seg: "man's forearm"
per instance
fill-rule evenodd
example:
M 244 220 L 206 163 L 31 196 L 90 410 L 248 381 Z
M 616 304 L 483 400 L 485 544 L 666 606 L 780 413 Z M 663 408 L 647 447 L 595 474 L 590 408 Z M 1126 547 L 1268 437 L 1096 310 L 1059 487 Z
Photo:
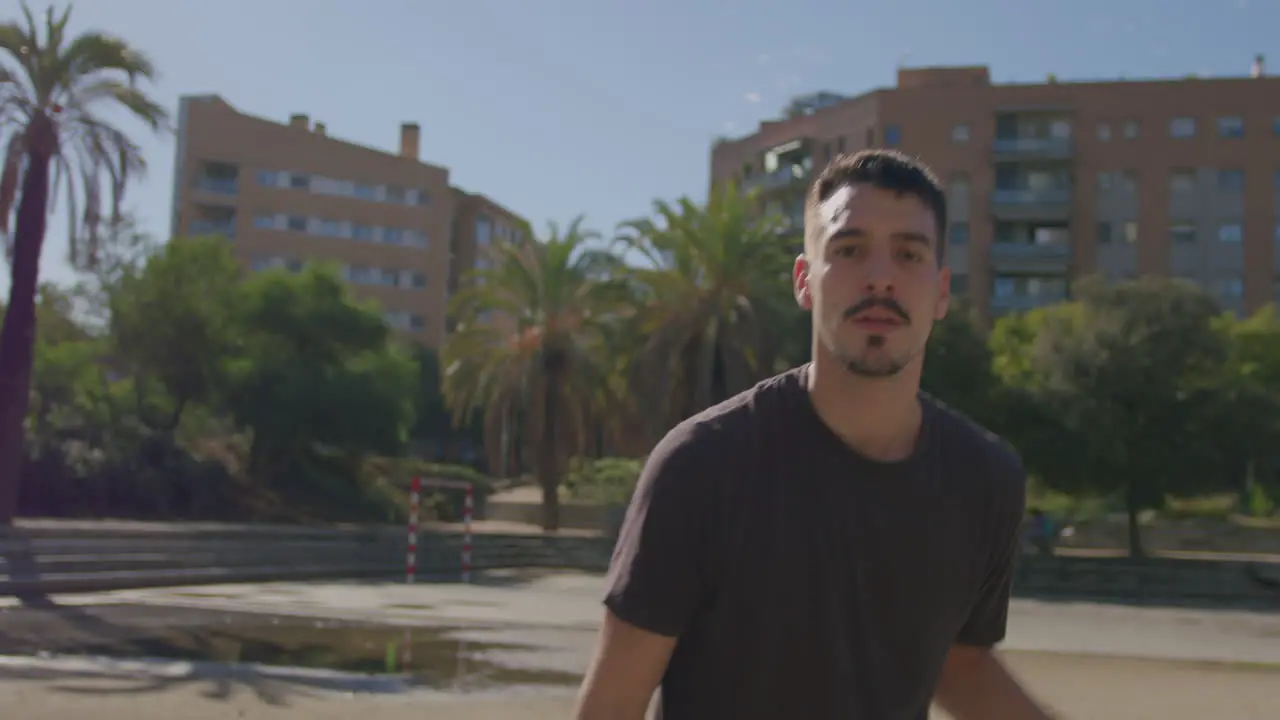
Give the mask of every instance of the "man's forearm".
M 946 664 L 935 695 L 935 702 L 957 720 L 1053 720 L 1052 716 L 1038 705 L 1007 670 L 992 651 L 975 648 L 963 648 L 953 651 Z

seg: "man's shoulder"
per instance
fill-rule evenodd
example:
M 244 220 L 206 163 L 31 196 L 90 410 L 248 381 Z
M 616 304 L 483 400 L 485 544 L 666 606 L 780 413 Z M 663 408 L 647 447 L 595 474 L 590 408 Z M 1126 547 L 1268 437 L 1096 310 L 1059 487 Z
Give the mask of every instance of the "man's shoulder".
M 925 395 L 924 399 L 932 408 L 940 443 L 945 453 L 958 461 L 950 466 L 972 469 L 974 474 L 999 484 L 997 489 L 1018 492 L 1025 483 L 1026 476 L 1021 456 L 1014 446 L 1006 439 L 982 425 L 965 413 L 932 396 Z
M 779 411 L 791 405 L 803 390 L 803 375 L 799 367 L 760 381 L 750 388 L 687 418 L 671 429 L 654 449 L 654 454 L 666 454 L 677 453 L 686 457 L 706 455 L 724 461 L 726 452 L 741 453 L 745 443 L 761 435 L 762 424 L 775 421 L 782 415 Z

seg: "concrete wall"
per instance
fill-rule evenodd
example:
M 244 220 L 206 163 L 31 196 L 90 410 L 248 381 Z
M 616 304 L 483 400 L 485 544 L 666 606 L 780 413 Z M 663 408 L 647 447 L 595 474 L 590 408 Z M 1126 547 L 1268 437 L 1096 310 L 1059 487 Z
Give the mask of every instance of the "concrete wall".
M 56 523 L 0 530 L 0 594 L 58 593 L 202 583 L 359 577 L 404 577 L 406 533 L 401 527 L 347 528 L 299 528 L 272 526 Z M 1021 559 L 1015 586 L 1015 594 L 1032 597 L 1159 604 L 1280 609 L 1280 564 L 1231 561 L 1032 556 Z M 606 537 L 482 534 L 473 540 L 474 570 L 538 567 L 602 571 L 608 567 L 613 541 Z M 461 568 L 462 535 L 451 533 L 429 533 L 420 538 L 417 562 L 419 576 L 455 577 Z

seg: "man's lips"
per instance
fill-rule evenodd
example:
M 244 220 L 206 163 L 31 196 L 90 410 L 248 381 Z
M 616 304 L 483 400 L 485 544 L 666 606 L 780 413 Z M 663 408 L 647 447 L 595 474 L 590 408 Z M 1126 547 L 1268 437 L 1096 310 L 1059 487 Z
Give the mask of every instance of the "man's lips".
M 868 315 L 856 316 L 852 320 L 855 324 L 863 329 L 880 331 L 884 331 L 896 329 L 904 325 L 903 321 L 899 318 L 882 315 Z

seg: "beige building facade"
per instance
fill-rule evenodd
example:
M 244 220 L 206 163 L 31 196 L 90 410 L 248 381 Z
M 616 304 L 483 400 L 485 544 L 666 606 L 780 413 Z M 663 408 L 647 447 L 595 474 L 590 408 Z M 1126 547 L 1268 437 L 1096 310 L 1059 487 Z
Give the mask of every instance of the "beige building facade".
M 229 238 L 242 265 L 254 271 L 277 266 L 296 270 L 310 262 L 336 263 L 357 297 L 377 301 L 391 326 L 415 341 L 434 347 L 442 341 L 447 327 L 447 303 L 461 273 L 476 260 L 477 213 L 459 199 L 474 197 L 450 186 L 448 169 L 420 160 L 420 128 L 413 122 L 400 125 L 398 151 L 390 153 L 330 137 L 325 126 L 299 113 L 284 124 L 242 113 L 217 95 L 183 97 L 180 102 L 171 233 L 175 235 L 216 234 Z M 514 225 L 518 217 L 503 209 L 504 227 Z
M 1029 309 L 1069 298 L 1072 281 L 1095 273 L 1114 279 L 1146 275 L 1182 277 L 1206 286 L 1227 309 L 1246 313 L 1280 297 L 1280 78 L 1266 76 L 1260 57 L 1248 77 L 1099 82 L 1048 82 L 1041 84 L 993 84 L 986 66 L 900 69 L 896 86 L 849 98 L 827 94 L 787 119 L 763 123 L 752 136 L 717 143 L 711 155 L 712 186 L 730 180 L 761 191 L 769 208 L 787 217 L 797 232 L 802 225 L 803 194 L 813 177 L 836 153 L 890 146 L 919 157 L 936 171 L 948 188 L 950 221 L 948 262 L 953 272 L 953 289 L 990 315 Z

